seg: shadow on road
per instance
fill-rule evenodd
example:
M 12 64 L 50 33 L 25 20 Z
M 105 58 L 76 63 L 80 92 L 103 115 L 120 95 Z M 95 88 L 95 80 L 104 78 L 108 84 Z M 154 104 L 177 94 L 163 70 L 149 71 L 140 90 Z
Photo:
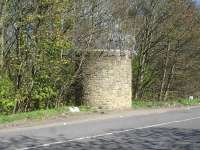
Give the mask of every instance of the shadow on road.
M 93 139 L 74 142 L 68 142 L 61 144 L 53 145 L 49 147 L 41 147 L 36 149 L 45 150 L 200 150 L 200 130 L 194 129 L 167 128 L 150 128 L 148 129 L 139 130 L 123 133 L 117 134 L 109 136 L 101 137 Z M 42 137 L 33 138 L 29 137 L 21 136 L 22 137 L 12 138 L 4 142 L 3 139 L 0 139 L 0 150 L 5 150 L 16 149 L 21 147 L 34 146 L 38 145 L 44 142 L 52 143 L 58 140 L 50 138 L 44 140 L 43 142 Z M 59 139 L 68 140 L 63 137 L 59 137 Z

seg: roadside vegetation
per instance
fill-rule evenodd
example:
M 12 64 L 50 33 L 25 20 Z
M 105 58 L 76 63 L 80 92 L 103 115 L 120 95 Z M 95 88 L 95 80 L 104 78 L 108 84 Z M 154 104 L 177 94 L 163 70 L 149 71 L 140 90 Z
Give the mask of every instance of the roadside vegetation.
M 0 122 L 7 122 L 24 118 L 39 119 L 65 112 L 67 107 L 72 105 L 77 106 L 83 106 L 81 81 L 82 77 L 82 67 L 86 58 L 86 54 L 84 50 L 100 48 L 115 49 L 125 50 L 129 49 L 133 55 L 133 81 L 132 83 L 134 100 L 133 107 L 148 107 L 199 104 L 197 100 L 191 101 L 183 100 L 191 95 L 195 97 L 200 96 L 200 22 L 200 9 L 193 0 L 75 0 L 0 0 Z M 142 101 L 147 98 L 150 101 Z M 176 99 L 173 101 L 167 101 L 171 99 Z
M 80 108 L 80 112 L 78 112 L 74 113 L 70 112 L 69 107 L 63 107 L 55 109 L 50 109 L 34 111 L 30 112 L 20 113 L 8 115 L 0 115 L 0 126 L 1 124 L 12 123 L 26 121 L 39 121 L 51 119 L 54 119 L 58 117 L 66 117 L 70 115 L 75 115 L 83 113 L 95 112 L 95 109 L 89 107 L 83 106 L 81 107 Z
M 150 108 L 148 109 L 157 108 L 170 108 L 190 106 L 200 106 L 200 99 L 195 99 L 191 100 L 187 99 L 179 99 L 177 100 L 169 100 L 165 101 L 151 100 L 133 100 L 133 101 L 132 105 L 133 109 L 141 109 Z
M 50 109 L 34 111 L 30 112 L 13 114 L 9 115 L 0 115 L 0 125 L 19 122 L 28 121 L 33 121 L 33 122 L 37 121 L 53 119 L 60 117 L 68 117 L 72 115 L 78 115 L 82 113 L 95 113 L 97 112 L 96 109 L 84 106 L 78 107 L 80 108 L 80 112 L 74 113 L 70 112 L 68 107 L 64 106 L 66 107 L 63 107 L 55 109 Z M 180 99 L 178 100 L 169 100 L 165 101 L 151 100 L 133 100 L 132 105 L 133 110 L 144 109 L 150 109 L 169 108 L 176 108 L 188 106 L 200 106 L 200 99 L 195 99 L 191 100 L 187 99 Z

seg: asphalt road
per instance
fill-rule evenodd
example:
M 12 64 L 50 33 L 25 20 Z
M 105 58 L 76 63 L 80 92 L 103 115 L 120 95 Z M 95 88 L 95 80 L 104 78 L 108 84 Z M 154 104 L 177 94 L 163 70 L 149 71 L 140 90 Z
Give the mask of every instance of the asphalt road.
M 128 116 L 124 117 L 122 116 L 101 120 L 97 120 L 68 124 L 57 125 L 49 127 L 38 127 L 22 129 L 14 131 L 0 132 L 0 150 L 120 150 L 189 150 L 200 150 L 200 108 L 193 108 L 191 109 L 187 109 L 170 112 L 140 116 Z

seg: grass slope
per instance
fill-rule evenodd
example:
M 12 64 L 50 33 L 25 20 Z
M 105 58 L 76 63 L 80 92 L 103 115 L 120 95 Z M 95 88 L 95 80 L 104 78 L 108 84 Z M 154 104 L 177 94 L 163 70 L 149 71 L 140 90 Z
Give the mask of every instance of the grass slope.
M 64 114 L 70 114 L 69 109 L 69 107 L 61 107 L 63 108 L 54 109 L 40 110 L 31 112 L 21 113 L 14 114 L 10 115 L 0 115 L 0 124 L 10 123 L 23 120 L 43 120 L 54 117 Z M 83 107 L 80 107 L 80 111 L 83 112 L 89 112 L 94 111 L 90 108 L 85 106 L 81 106 Z
M 41 110 L 37 111 L 22 113 L 15 114 L 9 115 L 0 115 L 0 124 L 11 123 L 18 121 L 29 120 L 43 120 L 51 118 L 58 116 L 60 116 L 63 114 L 70 114 L 69 109 L 69 107 L 61 107 L 63 108 L 55 109 Z M 168 108 L 172 107 L 189 106 L 193 106 L 200 105 L 200 99 L 189 100 L 187 99 L 178 99 L 180 100 L 166 101 L 140 100 L 133 100 L 133 101 L 132 105 L 133 109 L 145 109 L 150 108 L 148 109 L 155 108 Z M 80 109 L 81 112 L 95 112 L 95 109 L 90 108 L 85 106 L 80 107 Z
M 189 106 L 193 106 L 200 105 L 200 99 L 188 100 L 190 99 L 180 99 L 178 100 L 172 100 L 164 101 L 148 100 L 134 100 L 132 104 L 133 108 L 136 109 L 153 108 L 165 108 L 174 107 Z

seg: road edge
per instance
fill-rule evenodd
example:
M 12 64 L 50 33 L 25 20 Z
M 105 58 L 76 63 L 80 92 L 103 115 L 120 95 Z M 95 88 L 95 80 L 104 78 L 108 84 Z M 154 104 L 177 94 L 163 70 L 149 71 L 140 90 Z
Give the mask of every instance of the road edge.
M 168 108 L 140 109 L 135 109 L 137 110 L 132 109 L 123 111 L 110 111 L 102 113 L 102 112 L 91 113 L 79 114 L 73 114 L 72 116 L 68 116 L 63 118 L 48 120 L 39 121 L 39 122 L 34 121 L 26 122 L 22 122 L 16 125 L 12 124 L 10 124 L 0 125 L 0 133 L 7 132 L 14 132 L 24 130 L 28 130 L 45 128 L 52 127 L 69 125 L 76 124 L 93 121 L 104 120 L 117 118 L 121 118 L 133 116 L 146 116 L 154 114 L 159 114 L 176 111 L 180 111 L 192 109 L 200 108 L 200 106 L 187 106 L 185 107 L 178 107 Z

